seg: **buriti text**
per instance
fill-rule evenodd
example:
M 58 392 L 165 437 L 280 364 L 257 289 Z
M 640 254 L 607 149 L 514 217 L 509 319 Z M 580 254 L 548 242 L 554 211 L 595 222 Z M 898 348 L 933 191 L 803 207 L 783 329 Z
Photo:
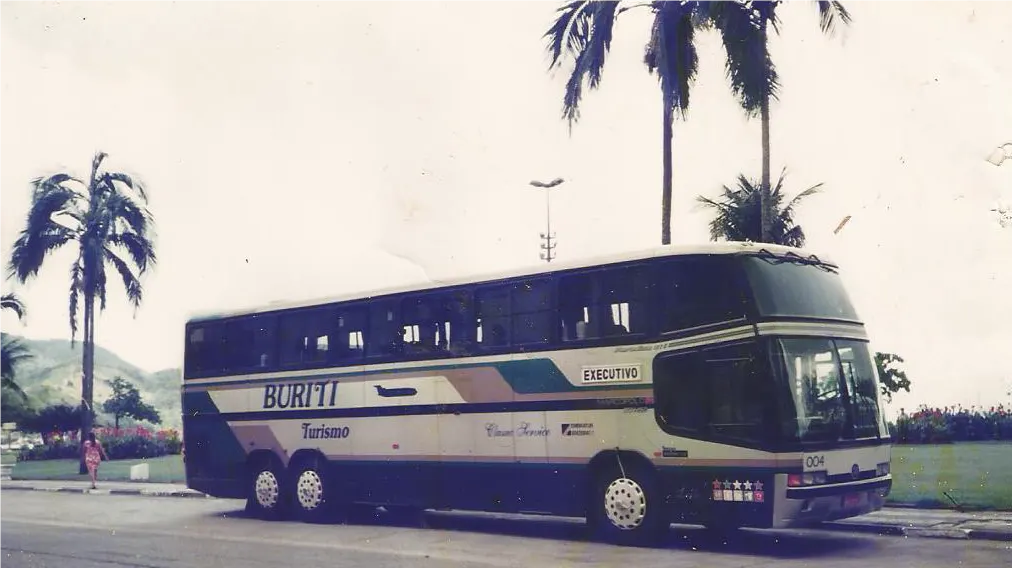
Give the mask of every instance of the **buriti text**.
M 264 387 L 263 409 L 311 408 L 334 407 L 337 401 L 337 392 L 338 380 L 328 381 L 297 383 L 269 384 Z

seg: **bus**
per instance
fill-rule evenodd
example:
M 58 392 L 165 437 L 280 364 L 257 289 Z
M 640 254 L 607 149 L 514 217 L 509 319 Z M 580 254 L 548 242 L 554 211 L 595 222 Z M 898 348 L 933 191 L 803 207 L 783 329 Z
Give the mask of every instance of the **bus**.
M 264 519 L 293 518 L 312 521 L 360 507 L 473 511 L 583 517 L 595 536 L 619 543 L 654 542 L 673 523 L 728 529 L 799 527 L 880 510 L 891 487 L 891 444 L 867 334 L 832 260 L 794 248 L 754 243 L 710 243 L 694 246 L 669 246 L 503 273 L 194 317 L 185 324 L 185 355 L 181 390 L 187 486 L 215 497 L 246 499 L 247 509 Z

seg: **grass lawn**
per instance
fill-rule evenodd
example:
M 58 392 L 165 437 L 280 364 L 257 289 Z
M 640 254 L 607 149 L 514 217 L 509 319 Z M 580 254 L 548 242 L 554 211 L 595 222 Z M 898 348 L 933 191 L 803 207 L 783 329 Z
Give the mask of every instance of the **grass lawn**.
M 149 464 L 149 482 L 184 483 L 185 477 L 181 456 L 173 455 L 147 459 L 121 460 L 104 461 L 99 465 L 98 475 L 99 481 L 130 481 L 130 466 L 144 463 Z M 19 462 L 10 474 L 13 480 L 24 479 L 47 480 L 78 480 L 87 481 L 90 476 L 78 474 L 78 461 L 69 459 Z
M 955 507 L 945 495 L 946 491 L 957 502 L 969 508 L 979 508 L 1012 510 L 1012 444 L 1005 442 L 969 442 L 940 445 L 906 445 L 893 447 L 891 469 L 894 480 L 888 502 Z

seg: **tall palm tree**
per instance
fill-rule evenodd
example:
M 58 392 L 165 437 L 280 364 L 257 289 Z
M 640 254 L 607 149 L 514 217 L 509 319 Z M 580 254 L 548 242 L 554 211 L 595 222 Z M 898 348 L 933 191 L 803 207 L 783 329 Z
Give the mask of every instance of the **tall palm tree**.
M 671 237 L 672 152 L 673 120 L 677 114 L 684 119 L 689 107 L 689 92 L 697 74 L 698 58 L 695 42 L 695 31 L 705 25 L 700 2 L 674 1 L 657 1 L 620 8 L 617 1 L 578 1 L 568 2 L 558 10 L 558 16 L 544 36 L 549 39 L 548 51 L 552 55 L 549 70 L 560 66 L 565 57 L 573 57 L 574 68 L 567 82 L 563 102 L 563 116 L 571 127 L 579 120 L 579 109 L 585 80 L 592 90 L 600 85 L 603 69 L 612 39 L 613 26 L 618 16 L 630 8 L 647 7 L 653 11 L 654 17 L 643 58 L 648 71 L 658 77 L 662 97 L 662 142 L 663 146 L 662 215 L 662 244 L 669 244 Z
M 10 275 L 23 283 L 38 273 L 48 255 L 69 243 L 74 243 L 78 255 L 70 267 L 69 309 L 72 344 L 76 338 L 78 303 L 83 296 L 84 306 L 82 401 L 82 435 L 90 431 L 92 423 L 95 322 L 95 304 L 98 299 L 98 310 L 105 310 L 107 294 L 107 266 L 113 268 L 123 281 L 128 299 L 136 310 L 142 301 L 141 275 L 156 262 L 151 231 L 153 218 L 145 206 L 147 197 L 142 185 L 127 174 L 102 171 L 101 166 L 107 154 L 100 152 L 94 156 L 90 176 L 85 182 L 64 172 L 33 180 L 32 204 L 23 230 L 14 244 L 9 264 Z M 82 457 L 81 472 L 85 471 Z
M 720 31 L 726 54 L 726 70 L 733 92 L 749 117 L 761 116 L 762 176 L 760 190 L 760 216 L 757 220 L 762 241 L 769 241 L 776 211 L 767 203 L 771 186 L 770 127 L 770 102 L 778 99 L 779 79 L 768 49 L 770 27 L 779 34 L 780 30 L 777 9 L 783 4 L 782 0 L 764 1 L 737 0 L 729 2 L 708 2 L 707 15 L 712 25 Z M 820 17 L 820 26 L 823 33 L 834 35 L 837 23 L 850 24 L 852 17 L 839 1 L 816 1 Z
M 17 363 L 32 357 L 31 353 L 23 343 L 17 338 L 4 333 L 0 335 L 0 373 L 1 387 L 23 397 L 24 393 L 15 380 L 16 369 Z M 14 293 L 8 293 L 0 297 L 0 309 L 12 311 L 20 321 L 27 313 L 22 301 Z
M 762 194 L 759 184 L 739 174 L 736 190 L 723 185 L 722 201 L 718 201 L 702 196 L 696 198 L 702 205 L 715 211 L 715 215 L 709 225 L 711 240 L 766 242 L 794 247 L 804 247 L 805 237 L 802 227 L 795 222 L 795 207 L 804 199 L 820 191 L 822 184 L 817 184 L 800 193 L 784 206 L 783 184 L 786 171 L 782 171 L 779 180 L 768 196 L 769 208 L 773 213 L 767 238 L 761 239 L 759 219 L 762 205 Z

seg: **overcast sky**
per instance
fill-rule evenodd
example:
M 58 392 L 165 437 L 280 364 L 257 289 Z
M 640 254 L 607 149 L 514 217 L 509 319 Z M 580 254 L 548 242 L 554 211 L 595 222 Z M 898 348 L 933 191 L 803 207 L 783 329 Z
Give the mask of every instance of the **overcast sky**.
M 97 342 L 147 370 L 181 366 L 183 321 L 193 312 L 356 291 L 431 278 L 507 269 L 538 263 L 538 232 L 544 229 L 544 194 L 526 185 L 532 179 L 566 178 L 551 199 L 559 259 L 660 244 L 661 110 L 658 84 L 641 63 L 651 15 L 642 8 L 621 15 L 601 89 L 587 93 L 581 120 L 570 133 L 560 115 L 565 73 L 549 74 L 542 36 L 554 17 L 556 2 L 471 2 L 436 3 L 4 3 L 0 15 L 0 181 L 2 190 L 1 251 L 5 263 L 29 206 L 29 180 L 63 170 L 85 177 L 94 152 L 108 152 L 107 168 L 135 174 L 146 182 L 157 227 L 158 265 L 145 278 L 145 302 L 135 316 L 118 283 L 97 325 Z M 786 165 L 789 196 L 822 181 L 826 188 L 797 211 L 812 250 L 837 259 L 876 349 L 904 356 L 914 392 L 897 398 L 891 407 L 1009 402 L 1012 379 L 1007 360 L 1012 340 L 1012 230 L 1000 228 L 990 210 L 998 199 L 1012 200 L 1012 160 L 997 168 L 984 159 L 999 143 L 1012 141 L 1012 4 L 1005 2 L 849 2 L 854 24 L 831 39 L 821 34 L 813 2 L 793 3 L 782 12 L 782 35 L 772 45 L 784 87 L 772 113 L 773 174 Z M 701 64 L 688 121 L 674 124 L 673 242 L 706 242 L 708 214 L 695 204 L 696 194 L 714 196 L 740 172 L 759 177 L 760 124 L 743 118 L 727 88 L 717 35 L 700 37 Z M 67 303 L 71 252 L 51 257 L 39 277 L 25 286 L 3 283 L 26 301 L 30 315 L 23 326 L 4 313 L 3 330 L 38 338 L 69 338 Z M 853 218 L 838 235 L 832 231 L 846 214 Z

